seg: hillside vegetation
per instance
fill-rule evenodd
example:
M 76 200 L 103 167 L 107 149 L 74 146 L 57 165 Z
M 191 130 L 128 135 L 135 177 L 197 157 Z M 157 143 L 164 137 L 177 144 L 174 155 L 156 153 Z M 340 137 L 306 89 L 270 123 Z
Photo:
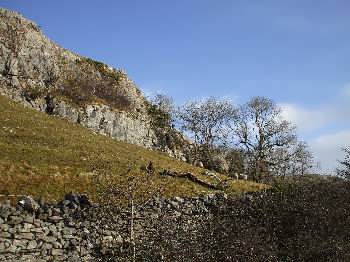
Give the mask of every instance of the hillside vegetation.
M 99 187 L 110 188 L 120 185 L 121 189 L 136 179 L 142 180 L 148 174 L 140 168 L 152 161 L 155 169 L 154 174 L 150 175 L 146 182 L 141 182 L 139 186 L 144 186 L 149 191 L 160 192 L 165 196 L 195 196 L 210 192 L 211 190 L 185 179 L 163 176 L 158 173 L 164 169 L 182 172 L 191 172 L 211 183 L 216 181 L 201 174 L 204 170 L 170 158 L 162 153 L 147 150 L 141 147 L 117 141 L 102 135 L 96 134 L 76 124 L 71 123 L 63 119 L 45 114 L 23 106 L 0 95 L 0 195 L 31 195 L 52 200 L 60 199 L 65 192 L 71 191 L 89 194 L 93 199 L 98 200 L 96 192 Z M 265 185 L 242 181 L 231 181 L 227 190 L 228 193 L 237 193 L 260 190 L 266 187 Z M 141 188 L 138 197 L 144 197 Z M 221 178 L 226 179 L 221 174 Z M 127 172 L 131 168 L 131 172 Z

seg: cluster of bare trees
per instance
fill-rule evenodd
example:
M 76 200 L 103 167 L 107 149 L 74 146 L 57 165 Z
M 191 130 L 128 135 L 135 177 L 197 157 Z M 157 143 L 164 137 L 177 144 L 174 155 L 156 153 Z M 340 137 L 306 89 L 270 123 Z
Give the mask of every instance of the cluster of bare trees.
M 288 121 L 282 118 L 281 110 L 275 102 L 265 97 L 255 97 L 243 105 L 236 107 L 230 101 L 213 97 L 197 101 L 191 101 L 175 109 L 174 105 L 166 103 L 173 100 L 158 95 L 156 103 L 164 107 L 174 123 L 188 135 L 194 143 L 193 159 L 202 161 L 205 167 L 215 169 L 215 159 L 220 156 L 230 163 L 227 164 L 227 172 L 233 171 L 237 165 L 254 180 L 260 180 L 270 175 L 276 175 L 303 174 L 309 170 L 312 165 L 313 158 L 306 144 L 298 140 L 296 133 L 296 127 Z M 234 155 L 234 164 L 229 162 Z M 237 163 L 238 159 L 242 163 Z
M 219 149 L 227 145 L 228 133 L 229 124 L 234 113 L 234 109 L 229 101 L 221 101 L 215 98 L 210 98 L 206 100 L 195 102 L 189 102 L 182 107 L 179 108 L 176 115 L 180 128 L 190 135 L 194 142 L 194 149 L 193 156 L 194 160 L 199 160 L 206 164 L 206 167 L 211 168 L 214 166 L 215 155 Z

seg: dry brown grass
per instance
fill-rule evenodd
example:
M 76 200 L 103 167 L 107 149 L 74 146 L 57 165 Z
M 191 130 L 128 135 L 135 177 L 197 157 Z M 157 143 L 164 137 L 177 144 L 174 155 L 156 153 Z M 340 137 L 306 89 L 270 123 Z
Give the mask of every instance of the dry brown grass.
M 194 196 L 206 193 L 210 190 L 186 180 L 160 176 L 157 172 L 167 169 L 183 172 L 189 171 L 199 175 L 203 170 L 170 158 L 163 153 L 152 151 L 133 145 L 117 141 L 101 135 L 96 134 L 78 125 L 57 117 L 47 115 L 25 107 L 0 95 L 0 194 L 9 194 L 32 195 L 36 197 L 43 197 L 49 200 L 56 200 L 61 198 L 65 193 L 70 191 L 86 193 L 96 200 L 96 180 L 92 177 L 99 176 L 103 182 L 103 176 L 113 176 L 113 183 L 123 185 L 130 175 L 143 174 L 140 167 L 152 161 L 156 170 L 149 187 L 159 187 L 165 196 Z M 237 193 L 260 190 L 267 186 L 250 182 L 236 181 L 231 183 L 228 192 Z M 129 174 L 125 175 L 128 168 L 133 169 Z

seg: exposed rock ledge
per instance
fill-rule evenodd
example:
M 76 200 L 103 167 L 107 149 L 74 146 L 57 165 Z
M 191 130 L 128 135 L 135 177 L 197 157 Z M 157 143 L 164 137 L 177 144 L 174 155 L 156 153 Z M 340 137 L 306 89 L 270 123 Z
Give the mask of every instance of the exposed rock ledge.
M 0 88 L 0 94 L 9 97 L 13 100 L 21 103 L 29 107 L 54 115 L 62 117 L 72 122 L 75 122 L 100 134 L 106 135 L 118 140 L 151 149 L 152 148 L 157 148 L 157 138 L 151 128 L 147 117 L 143 117 L 140 115 L 136 117 L 130 116 L 129 112 L 115 110 L 106 105 L 100 104 L 90 104 L 83 107 L 75 107 L 68 103 L 62 100 L 56 99 L 49 100 L 44 98 L 39 98 L 31 100 L 26 98 L 20 90 L 14 87 L 8 88 Z
M 147 112 L 147 101 L 133 82 L 123 70 L 117 69 L 85 57 L 80 56 L 61 47 L 46 37 L 35 23 L 12 11 L 0 8 L 0 93 L 35 109 L 63 117 L 71 121 L 76 122 L 101 134 L 107 135 L 119 140 L 149 148 L 156 147 L 157 139 L 150 125 L 150 118 Z

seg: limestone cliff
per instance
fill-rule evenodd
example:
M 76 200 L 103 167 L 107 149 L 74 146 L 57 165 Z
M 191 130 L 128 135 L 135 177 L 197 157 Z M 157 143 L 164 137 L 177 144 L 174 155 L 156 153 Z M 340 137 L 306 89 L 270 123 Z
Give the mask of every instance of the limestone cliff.
M 59 46 L 46 37 L 37 25 L 17 13 L 0 8 L 0 93 L 27 105 L 50 114 L 57 115 L 78 123 L 99 133 L 107 135 L 119 140 L 150 148 L 162 148 L 169 153 L 169 148 L 160 147 L 159 142 L 151 123 L 151 118 L 147 109 L 148 103 L 134 83 L 130 80 L 125 72 L 108 66 L 102 63 L 73 53 Z M 176 155 L 173 151 L 169 154 Z

